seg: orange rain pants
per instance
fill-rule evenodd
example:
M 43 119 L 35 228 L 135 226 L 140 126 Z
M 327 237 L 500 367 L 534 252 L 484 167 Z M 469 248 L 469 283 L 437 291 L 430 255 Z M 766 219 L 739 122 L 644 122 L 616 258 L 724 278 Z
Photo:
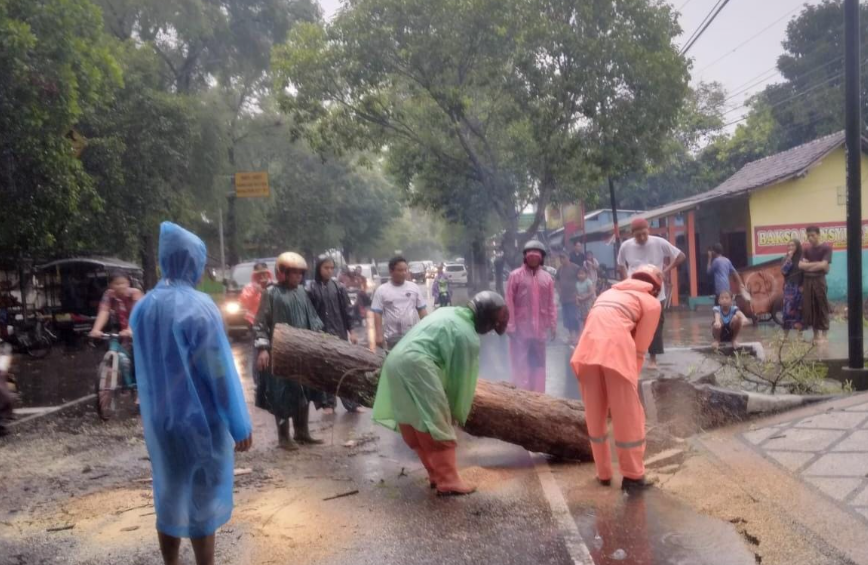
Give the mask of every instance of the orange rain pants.
M 598 478 L 604 480 L 612 478 L 613 474 L 611 457 L 607 431 L 607 416 L 611 409 L 615 444 L 622 476 L 632 479 L 639 479 L 644 476 L 645 428 L 645 413 L 638 394 L 637 381 L 627 379 L 615 371 L 596 365 L 580 367 L 580 389 L 585 408 L 586 421 Z
M 416 453 L 428 473 L 430 485 L 442 493 L 457 492 L 462 493 L 474 490 L 465 484 L 458 473 L 456 451 L 458 442 L 452 441 L 437 441 L 428 433 L 420 432 L 408 424 L 399 424 L 401 435 L 407 445 Z
M 638 393 L 638 380 L 644 358 L 656 330 L 661 310 L 660 302 L 650 294 L 650 283 L 629 279 L 618 283 L 598 297 L 588 316 L 583 333 L 571 359 L 571 366 L 578 378 L 586 414 L 587 425 L 598 478 L 602 480 L 612 479 L 612 465 L 607 433 L 607 417 L 611 410 L 617 452 L 622 476 L 637 480 L 644 476 L 645 414 Z

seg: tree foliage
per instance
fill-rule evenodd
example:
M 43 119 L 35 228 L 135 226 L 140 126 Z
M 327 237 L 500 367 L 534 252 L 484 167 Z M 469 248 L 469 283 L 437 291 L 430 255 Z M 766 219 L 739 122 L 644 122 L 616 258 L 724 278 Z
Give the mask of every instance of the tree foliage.
M 301 24 L 292 30 L 286 45 L 276 51 L 275 70 L 282 105 L 316 149 L 338 151 L 361 149 L 375 151 L 387 147 L 388 166 L 414 202 L 424 204 L 468 226 L 483 225 L 489 210 L 505 228 L 504 245 L 510 253 L 540 225 L 546 204 L 554 199 L 580 196 L 589 179 L 620 172 L 659 155 L 655 141 L 673 125 L 686 92 L 687 66 L 671 42 L 679 30 L 668 6 L 636 0 L 569 2 L 556 0 L 514 1 L 490 0 L 349 0 L 331 23 Z M 525 234 L 518 234 L 518 217 L 527 206 L 537 207 L 535 222 Z
M 224 85 L 230 84 L 240 76 L 248 80 L 257 78 L 269 67 L 271 46 L 283 41 L 295 21 L 312 21 L 319 17 L 318 4 L 308 0 L 95 0 L 104 11 L 107 29 L 121 40 L 137 39 L 148 43 L 161 58 L 161 73 L 176 92 L 187 94 L 208 89 L 212 79 Z
M 0 248 L 12 253 L 37 255 L 56 249 L 76 249 L 81 242 L 69 236 L 69 228 L 77 216 L 90 212 L 94 188 L 92 181 L 83 171 L 71 139 L 73 128 L 82 115 L 108 98 L 121 83 L 121 73 L 103 35 L 99 11 L 86 0 L 0 0 L 0 110 L 0 190 L 4 220 L 0 225 Z
M 400 208 L 395 193 L 371 160 L 368 170 L 349 166 L 354 154 L 324 160 L 303 142 L 292 137 L 286 117 L 277 113 L 270 93 L 270 51 L 297 21 L 317 21 L 318 5 L 308 0 L 92 0 L 0 1 L 0 70 L 6 78 L 0 85 L 0 121 L 5 135 L 0 142 L 0 204 L 5 212 L 0 234 L 0 247 L 7 252 L 47 257 L 80 253 L 106 253 L 142 262 L 147 284 L 156 279 L 156 239 L 160 220 L 177 220 L 204 235 L 216 260 L 218 213 L 226 211 L 232 176 L 236 171 L 263 170 L 271 172 L 273 199 L 236 204 L 236 233 L 227 233 L 230 243 L 238 242 L 246 253 L 297 248 L 313 254 L 334 247 L 356 248 L 375 244 Z

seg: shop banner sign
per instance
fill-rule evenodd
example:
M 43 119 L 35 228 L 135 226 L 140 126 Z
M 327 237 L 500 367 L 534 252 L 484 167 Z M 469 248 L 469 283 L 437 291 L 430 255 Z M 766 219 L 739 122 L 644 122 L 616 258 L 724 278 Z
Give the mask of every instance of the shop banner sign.
M 760 226 L 754 227 L 754 255 L 780 254 L 786 253 L 788 242 L 793 239 L 797 239 L 803 242 L 807 241 L 806 229 L 809 224 L 789 224 L 787 225 Z M 820 228 L 820 241 L 830 244 L 835 251 L 846 250 L 846 244 L 847 231 L 845 222 L 828 222 L 812 224 Z M 862 227 L 861 239 L 863 248 L 868 248 L 868 221 L 864 221 Z

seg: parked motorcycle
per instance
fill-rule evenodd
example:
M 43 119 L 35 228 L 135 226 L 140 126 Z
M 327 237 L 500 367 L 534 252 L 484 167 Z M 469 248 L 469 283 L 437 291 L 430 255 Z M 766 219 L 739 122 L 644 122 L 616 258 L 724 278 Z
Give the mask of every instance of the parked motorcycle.
M 10 325 L 6 326 L 3 338 L 17 353 L 25 353 L 36 360 L 48 356 L 54 343 L 58 338 L 47 323 L 42 318 L 38 318 L 34 321 L 28 322 L 20 322 L 16 325 Z
M 347 291 L 352 308 L 353 322 L 354 325 L 362 325 L 366 318 L 367 308 L 369 304 L 367 294 L 358 288 L 352 287 L 348 287 Z

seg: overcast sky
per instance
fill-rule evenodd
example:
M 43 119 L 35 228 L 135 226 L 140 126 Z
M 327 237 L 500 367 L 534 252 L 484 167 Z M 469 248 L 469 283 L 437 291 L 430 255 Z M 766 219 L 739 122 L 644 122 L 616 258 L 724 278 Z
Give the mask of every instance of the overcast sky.
M 781 44 L 785 36 L 786 24 L 800 12 L 803 5 L 819 3 L 815 0 L 730 0 L 726 6 L 687 55 L 694 60 L 692 75 L 694 81 L 720 81 L 731 94 L 755 82 L 760 83 L 731 100 L 731 104 L 743 102 L 746 97 L 780 78 L 774 68 L 777 58 L 783 51 Z M 680 21 L 683 33 L 678 41 L 681 45 L 697 28 L 718 0 L 673 0 L 672 5 L 682 13 Z M 340 0 L 320 0 L 326 17 L 330 17 L 340 5 Z M 737 119 L 743 113 L 739 110 L 726 114 L 727 120 Z

